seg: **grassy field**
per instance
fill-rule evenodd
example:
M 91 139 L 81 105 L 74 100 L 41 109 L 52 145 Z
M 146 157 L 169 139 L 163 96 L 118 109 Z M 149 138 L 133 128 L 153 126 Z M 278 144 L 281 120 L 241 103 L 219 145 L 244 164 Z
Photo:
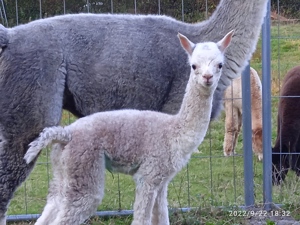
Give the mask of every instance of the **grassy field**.
M 211 123 L 209 131 L 203 143 L 199 148 L 199 153 L 195 153 L 188 166 L 181 171 L 169 185 L 169 194 L 168 198 L 170 207 L 174 208 L 183 207 L 197 207 L 196 212 L 186 213 L 171 213 L 172 224 L 239 224 L 239 218 L 231 218 L 225 213 L 213 212 L 211 206 L 222 206 L 227 207 L 244 204 L 244 187 L 242 145 L 242 138 L 240 134 L 237 149 L 237 155 L 232 157 L 224 157 L 222 148 L 224 135 L 224 114 L 220 119 Z M 271 41 L 272 51 L 272 96 L 272 118 L 273 142 L 276 135 L 276 119 L 278 96 L 282 79 L 288 70 L 294 66 L 300 64 L 300 24 L 272 26 L 272 37 Z M 51 176 L 51 166 L 48 162 L 48 151 L 44 151 L 35 168 L 26 182 L 19 188 L 11 202 L 8 213 L 9 215 L 22 214 L 32 214 L 41 213 L 46 201 L 47 190 Z M 98 210 L 104 210 L 132 209 L 134 198 L 134 184 L 130 176 L 107 173 L 106 182 L 105 196 Z M 285 209 L 290 209 L 295 217 L 299 214 L 300 184 L 294 173 L 290 172 L 284 184 L 273 188 L 273 199 L 275 203 L 284 204 Z M 263 202 L 262 179 L 262 164 L 253 156 L 254 168 L 255 196 L 257 205 Z M 97 225 L 104 224 L 130 224 L 131 216 L 119 218 L 95 218 L 89 223 Z M 259 43 L 250 65 L 261 74 L 261 43 Z M 66 124 L 76 119 L 65 112 L 61 123 Z

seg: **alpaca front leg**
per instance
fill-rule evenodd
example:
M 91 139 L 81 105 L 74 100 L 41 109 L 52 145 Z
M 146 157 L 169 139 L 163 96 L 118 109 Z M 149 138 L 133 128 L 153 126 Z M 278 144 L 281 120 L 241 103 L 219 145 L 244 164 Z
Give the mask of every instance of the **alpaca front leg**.
M 234 106 L 231 105 L 233 104 L 225 104 L 226 117 L 225 120 L 225 133 L 224 142 L 223 146 L 224 156 L 228 156 L 233 155 L 236 144 L 238 136 L 239 128 L 240 125 L 238 111 L 236 108 L 229 108 Z
M 169 225 L 169 216 L 168 207 L 167 194 L 168 184 L 164 184 L 158 192 L 155 202 L 152 215 L 152 225 Z
M 0 216 L 0 225 L 6 225 L 6 217 L 4 213 L 3 216 Z
M 157 191 L 153 184 L 148 184 L 144 182 L 144 183 L 137 184 L 136 191 L 135 201 L 134 206 L 134 217 L 133 221 L 130 225 L 151 225 L 151 221 L 152 213 L 156 196 L 157 196 Z
M 6 212 L 9 205 L 10 201 L 13 197 L 13 195 L 18 186 L 24 181 L 32 169 L 35 163 L 28 164 L 23 160 L 24 154 L 22 153 L 23 149 L 12 149 L 6 150 L 8 149 L 1 149 L 4 146 L 1 146 L 1 142 L 0 140 L 0 155 L 1 153 L 0 162 L 0 225 L 6 225 Z M 2 141 L 2 143 L 5 142 L 10 143 L 7 141 Z M 10 150 L 14 151 L 8 151 Z

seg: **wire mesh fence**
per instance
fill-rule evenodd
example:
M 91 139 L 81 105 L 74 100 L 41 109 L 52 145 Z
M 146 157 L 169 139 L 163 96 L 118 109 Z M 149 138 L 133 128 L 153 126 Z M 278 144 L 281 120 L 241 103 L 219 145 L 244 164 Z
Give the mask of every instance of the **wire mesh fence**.
M 272 186 L 263 186 L 271 180 L 267 172 L 263 177 L 263 163 L 259 161 L 256 156 L 252 156 L 252 132 L 249 126 L 249 119 L 251 115 L 251 106 L 247 113 L 243 112 L 243 128 L 247 129 L 243 136 L 239 134 L 235 154 L 226 158 L 223 153 L 223 146 L 225 129 L 223 113 L 218 120 L 212 122 L 204 141 L 199 148 L 199 152 L 194 154 L 187 167 L 182 170 L 169 185 L 169 192 L 168 201 L 171 208 L 186 208 L 195 207 L 202 208 L 216 206 L 222 206 L 226 207 L 246 205 L 257 203 L 264 203 L 269 200 L 266 193 L 272 193 Z M 177 1 L 165 0 L 150 1 L 124 0 L 119 1 L 107 0 L 98 1 L 88 0 L 36 0 L 3 1 L 0 16 L 4 25 L 10 27 L 38 19 L 66 13 L 121 13 L 144 14 L 164 14 L 186 22 L 196 22 L 206 19 L 214 10 L 219 1 L 208 0 L 204 1 L 186 0 Z M 278 101 L 281 97 L 279 91 L 283 77 L 290 68 L 299 64 L 300 52 L 300 25 L 297 20 L 282 19 L 279 0 L 272 7 L 271 17 L 275 20 L 270 27 L 271 32 L 270 40 L 266 36 L 261 38 L 250 65 L 257 70 L 263 82 L 263 88 L 270 86 L 272 96 L 270 116 L 264 115 L 264 125 L 272 127 L 271 134 L 273 141 L 276 137 Z M 19 188 L 11 202 L 8 212 L 9 220 L 17 220 L 35 217 L 41 212 L 46 202 L 46 198 L 51 177 L 51 165 L 49 161 L 49 148 L 41 154 L 33 172 L 24 184 Z M 106 186 L 104 199 L 98 209 L 98 215 L 111 215 L 115 213 L 120 215 L 130 213 L 133 205 L 135 185 L 131 177 L 120 174 L 112 174 L 107 172 L 105 182 Z M 286 181 L 281 185 L 274 187 L 272 198 L 274 203 L 293 203 L 299 202 L 300 188 L 294 173 L 288 173 Z M 270 41 L 271 49 L 271 58 L 266 58 L 270 63 L 271 74 L 270 81 L 263 79 L 264 74 L 262 59 L 262 41 Z M 65 111 L 61 120 L 63 125 L 73 122 L 77 118 Z M 244 96 L 243 110 L 250 105 L 251 100 Z M 247 78 L 243 83 L 243 89 L 250 88 Z M 264 170 L 269 170 L 271 167 L 269 163 Z M 266 107 L 266 97 L 262 103 Z M 271 148 L 263 150 L 271 152 Z

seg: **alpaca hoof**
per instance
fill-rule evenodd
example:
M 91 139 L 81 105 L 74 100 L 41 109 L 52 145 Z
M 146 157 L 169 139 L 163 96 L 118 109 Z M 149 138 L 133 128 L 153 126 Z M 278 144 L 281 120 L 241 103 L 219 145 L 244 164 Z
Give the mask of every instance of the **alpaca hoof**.
M 224 156 L 226 157 L 235 155 L 234 154 L 234 152 L 230 152 L 232 151 L 228 152 L 224 151 Z
M 261 154 L 258 154 L 258 160 L 261 161 L 262 161 L 263 157 L 263 154 L 259 153 Z

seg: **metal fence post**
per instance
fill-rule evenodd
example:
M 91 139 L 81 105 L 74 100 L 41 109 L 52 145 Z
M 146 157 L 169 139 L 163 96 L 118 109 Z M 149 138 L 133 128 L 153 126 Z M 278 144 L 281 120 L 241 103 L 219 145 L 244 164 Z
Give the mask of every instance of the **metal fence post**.
M 244 167 L 244 189 L 245 205 L 246 207 L 254 205 L 254 194 L 253 171 L 253 164 L 252 141 L 252 130 L 251 107 L 251 98 L 250 75 L 250 66 L 249 63 L 243 72 L 241 81 L 242 83 L 242 108 L 243 114 L 242 118 L 243 130 L 243 145 Z
M 262 108 L 263 118 L 262 116 L 263 124 L 263 196 L 264 208 L 267 210 L 271 210 L 272 198 L 272 166 L 271 137 L 272 133 L 271 126 L 271 57 L 270 53 L 271 49 L 270 42 L 270 0 L 267 7 L 267 12 L 262 29 Z

